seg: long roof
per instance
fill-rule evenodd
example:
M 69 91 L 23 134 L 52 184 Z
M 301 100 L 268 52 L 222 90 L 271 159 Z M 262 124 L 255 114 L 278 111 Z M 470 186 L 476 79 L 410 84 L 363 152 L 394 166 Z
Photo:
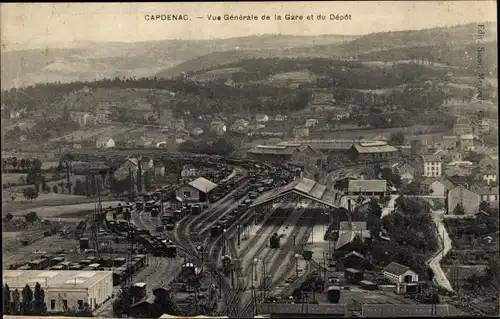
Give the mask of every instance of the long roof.
M 348 189 L 349 192 L 359 192 L 361 188 L 362 193 L 363 192 L 383 192 L 387 190 L 387 181 L 385 180 L 349 180 Z
M 259 196 L 249 207 L 254 207 L 281 197 L 286 194 L 290 193 L 294 193 L 325 205 L 337 208 L 338 206 L 334 204 L 337 193 L 334 190 L 312 180 L 307 178 L 299 178 L 284 186 L 276 188 Z
M 276 144 L 279 145 L 285 145 L 296 144 L 309 145 L 314 148 L 322 150 L 346 150 L 352 147 L 353 144 L 360 143 L 377 143 L 377 141 L 364 140 L 350 139 L 323 140 L 310 139 L 305 139 L 301 140 L 297 139 L 290 141 L 286 141 Z M 382 141 L 378 143 L 383 143 Z
M 354 144 L 353 146 L 356 150 L 357 152 L 362 153 L 379 153 L 392 152 L 396 152 L 399 150 L 398 149 L 390 145 L 379 143 L 375 144 L 375 143 L 371 144 L 367 143 L 365 144 L 361 143 L 363 144 Z
M 3 277 L 3 282 L 8 284 L 12 289 L 17 288 L 22 288 L 27 284 L 34 287 L 37 282 L 45 289 L 47 287 L 57 289 L 80 289 L 89 288 L 107 276 L 112 276 L 112 271 L 74 271 L 66 270 L 62 271 L 48 270 L 28 270 L 24 271 L 18 270 L 4 270 Z
M 202 192 L 207 193 L 211 191 L 217 187 L 218 185 L 203 177 L 198 177 L 198 178 L 190 182 L 189 185 L 193 187 Z
M 296 151 L 296 147 L 294 146 L 266 145 L 260 145 L 247 151 L 247 153 L 254 154 L 260 154 L 279 155 L 291 155 Z

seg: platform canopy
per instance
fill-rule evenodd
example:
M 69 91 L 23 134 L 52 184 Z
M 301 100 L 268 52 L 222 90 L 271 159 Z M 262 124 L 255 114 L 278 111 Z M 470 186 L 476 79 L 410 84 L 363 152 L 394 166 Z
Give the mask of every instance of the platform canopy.
M 307 178 L 299 178 L 286 185 L 276 188 L 261 195 L 249 206 L 253 207 L 267 203 L 290 194 L 294 194 L 300 197 L 309 199 L 318 203 L 334 208 L 339 208 L 339 206 L 335 204 L 335 202 L 340 193 L 333 189 Z

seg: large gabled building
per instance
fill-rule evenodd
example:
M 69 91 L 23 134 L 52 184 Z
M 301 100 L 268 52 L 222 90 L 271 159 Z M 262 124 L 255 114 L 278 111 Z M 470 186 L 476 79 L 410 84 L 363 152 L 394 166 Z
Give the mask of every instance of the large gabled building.
M 352 145 L 347 152 L 350 159 L 357 161 L 375 161 L 392 160 L 397 158 L 400 153 L 398 149 L 390 145 L 385 142 L 366 142 Z
M 176 193 L 177 197 L 189 202 L 207 202 L 209 194 L 215 189 L 218 185 L 207 179 L 203 177 L 198 177 L 198 178 L 188 183 L 183 184 L 177 189 Z

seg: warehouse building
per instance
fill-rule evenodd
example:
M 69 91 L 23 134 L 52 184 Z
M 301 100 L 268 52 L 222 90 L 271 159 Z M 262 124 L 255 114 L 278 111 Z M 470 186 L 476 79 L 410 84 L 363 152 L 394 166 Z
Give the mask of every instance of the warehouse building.
M 400 151 L 396 148 L 390 145 L 385 142 L 366 142 L 352 145 L 347 152 L 350 159 L 357 161 L 382 161 L 396 159 L 400 155 Z
M 83 309 L 87 303 L 92 311 L 111 297 L 113 293 L 112 271 L 46 271 L 28 270 L 24 271 L 14 270 L 3 270 L 3 285 L 7 284 L 10 288 L 11 293 L 16 289 L 21 292 L 27 284 L 33 289 L 38 282 L 45 292 L 45 303 L 49 312 L 63 311 L 68 308 Z
M 189 202 L 208 202 L 208 194 L 218 186 L 218 185 L 207 179 L 202 177 L 198 177 L 198 178 L 188 183 L 182 185 L 178 188 L 175 195 L 179 198 Z
M 350 180 L 348 184 L 348 194 L 352 196 L 377 196 L 382 199 L 388 193 L 387 186 L 387 180 Z

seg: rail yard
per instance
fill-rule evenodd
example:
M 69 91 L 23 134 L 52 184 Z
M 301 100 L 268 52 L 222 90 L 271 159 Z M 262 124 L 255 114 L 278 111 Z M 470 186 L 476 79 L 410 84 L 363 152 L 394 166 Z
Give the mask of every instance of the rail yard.
M 130 316 L 137 316 L 137 308 L 150 298 L 150 290 L 157 297 L 158 289 L 165 291 L 180 305 L 199 307 L 204 314 L 234 317 L 248 317 L 256 315 L 265 304 L 288 306 L 296 303 L 338 305 L 345 313 L 360 314 L 360 305 L 367 303 L 399 305 L 419 305 L 419 300 L 395 293 L 395 286 L 380 281 L 381 272 L 365 270 L 359 263 L 354 270 L 338 268 L 339 255 L 331 252 L 342 236 L 338 233 L 333 242 L 323 239 L 332 228 L 339 229 L 338 222 L 352 223 L 350 214 L 344 215 L 339 211 L 345 203 L 342 193 L 301 176 L 296 167 L 285 165 L 272 165 L 259 162 L 217 157 L 194 156 L 189 158 L 191 162 L 215 168 L 211 178 L 218 183 L 213 191 L 203 194 L 203 200 L 189 201 L 187 193 L 179 193 L 184 185 L 196 185 L 192 183 L 162 185 L 153 191 L 145 193 L 133 202 L 123 202 L 107 207 L 100 202 L 96 202 L 96 209 L 73 230 L 74 238 L 67 237 L 62 241 L 53 236 L 23 247 L 10 261 L 7 267 L 12 270 L 93 271 L 112 271 L 113 297 L 94 311 L 96 316 L 111 316 L 113 298 L 124 287 L 134 287 L 134 302 L 127 311 Z M 334 181 L 357 168 L 351 166 L 336 171 L 329 176 Z

